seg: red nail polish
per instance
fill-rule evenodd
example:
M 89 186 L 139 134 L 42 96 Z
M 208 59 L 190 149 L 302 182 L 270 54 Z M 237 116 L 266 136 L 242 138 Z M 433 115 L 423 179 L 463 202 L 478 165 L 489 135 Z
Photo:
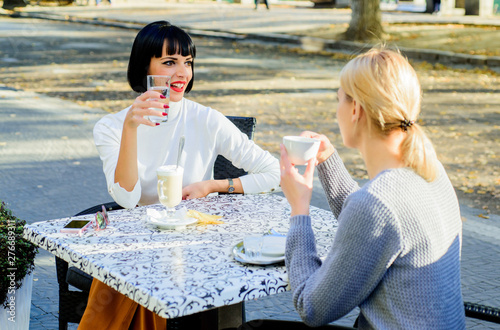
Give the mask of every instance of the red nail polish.
M 169 114 L 165 112 L 162 113 L 163 116 L 167 116 Z
M 165 99 L 166 97 L 166 95 L 165 97 L 162 93 L 160 96 L 161 99 Z
M 161 124 L 159 123 L 155 123 L 156 126 L 159 126 Z
M 169 108 L 169 105 L 165 104 L 164 105 L 163 107 L 166 109 Z

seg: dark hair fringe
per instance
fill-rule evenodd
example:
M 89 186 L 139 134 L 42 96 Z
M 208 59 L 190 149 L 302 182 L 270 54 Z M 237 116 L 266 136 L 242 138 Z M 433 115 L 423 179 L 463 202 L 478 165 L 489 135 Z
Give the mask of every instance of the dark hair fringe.
M 152 57 L 161 57 L 163 52 L 163 47 L 166 41 L 167 47 L 166 51 L 168 55 L 180 54 L 183 56 L 190 56 L 193 58 L 192 69 L 192 78 L 187 87 L 185 93 L 189 93 L 193 86 L 194 82 L 194 59 L 196 56 L 196 47 L 189 34 L 182 29 L 173 25 L 166 21 L 156 21 L 145 26 L 137 35 L 133 44 L 129 61 L 127 76 L 129 84 L 133 90 L 139 93 L 144 93 L 147 89 L 146 78 L 150 63 Z

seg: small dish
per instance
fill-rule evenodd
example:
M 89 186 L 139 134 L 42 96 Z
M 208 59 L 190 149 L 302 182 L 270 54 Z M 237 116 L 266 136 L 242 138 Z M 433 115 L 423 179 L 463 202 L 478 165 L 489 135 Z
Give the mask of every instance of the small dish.
M 170 219 L 163 217 L 163 213 L 157 211 L 153 209 L 148 209 L 146 216 L 146 223 L 150 224 L 162 229 L 179 229 L 188 225 L 195 224 L 198 220 L 194 218 L 185 216 L 185 212 L 178 211 L 175 219 Z
M 243 241 L 241 241 L 235 245 L 232 250 L 233 255 L 236 260 L 242 263 L 248 264 L 261 265 L 268 265 L 277 263 L 284 262 L 285 258 L 284 255 L 280 256 L 271 256 L 263 255 L 258 258 L 254 259 L 249 259 L 245 254 Z
M 146 217 L 146 221 L 147 223 L 155 226 L 162 229 L 178 229 L 182 227 L 196 223 L 198 220 L 194 218 L 174 219 L 157 219 L 149 217 Z

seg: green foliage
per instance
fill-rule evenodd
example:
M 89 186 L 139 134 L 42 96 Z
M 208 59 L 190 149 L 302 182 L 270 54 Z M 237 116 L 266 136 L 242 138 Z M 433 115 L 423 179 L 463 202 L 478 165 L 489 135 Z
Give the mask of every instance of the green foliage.
M 0 209 L 0 302 L 5 308 L 7 305 L 7 295 L 15 286 L 16 291 L 21 285 L 21 283 L 25 276 L 31 273 L 34 268 L 34 261 L 38 248 L 33 244 L 23 238 L 23 233 L 26 220 L 21 220 L 12 215 L 12 211 L 8 209 L 5 203 L 1 200 Z M 15 279 L 15 285 L 13 286 L 11 280 Z M 16 277 L 8 276 L 14 273 Z

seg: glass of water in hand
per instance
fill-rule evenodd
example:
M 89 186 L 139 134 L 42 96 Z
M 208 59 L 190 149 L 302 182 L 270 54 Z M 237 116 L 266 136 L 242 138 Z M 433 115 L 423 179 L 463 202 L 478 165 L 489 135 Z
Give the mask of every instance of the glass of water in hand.
M 165 98 L 154 99 L 154 100 L 162 103 L 168 105 L 170 96 L 170 76 L 160 75 L 147 75 L 147 87 L 148 91 L 151 90 L 157 91 L 162 94 Z M 168 115 L 166 116 L 149 116 L 148 119 L 154 123 L 164 123 L 168 121 Z M 168 113 L 167 109 L 163 108 L 159 109 L 160 108 L 151 108 L 149 109 L 158 110 Z M 147 100 L 152 100 L 151 98 Z

